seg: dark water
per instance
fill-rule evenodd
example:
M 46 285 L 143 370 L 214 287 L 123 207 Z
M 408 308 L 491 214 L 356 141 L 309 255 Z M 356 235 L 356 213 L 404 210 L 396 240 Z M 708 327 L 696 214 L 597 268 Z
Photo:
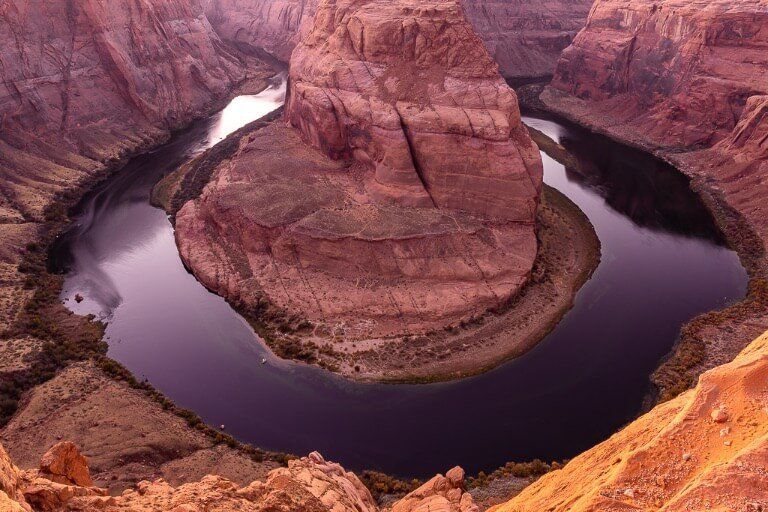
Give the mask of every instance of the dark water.
M 528 354 L 483 375 L 456 382 L 430 385 L 378 385 L 347 382 L 324 371 L 275 359 L 243 320 L 220 298 L 207 292 L 182 266 L 174 244 L 172 228 L 163 212 L 148 205 L 150 188 L 160 177 L 235 125 L 278 105 L 281 92 L 271 90 L 225 111 L 236 118 L 224 131 L 217 116 L 192 128 L 158 150 L 138 158 L 83 200 L 76 222 L 53 251 L 53 262 L 69 270 L 62 298 L 78 313 L 96 313 L 107 320 L 111 356 L 213 425 L 225 424 L 229 433 L 264 448 L 303 454 L 314 449 L 352 469 L 373 468 L 404 476 L 426 476 L 461 463 L 468 471 L 491 470 L 509 460 L 568 458 L 602 440 L 638 413 L 648 388 L 648 375 L 675 342 L 681 324 L 698 313 L 719 307 L 744 296 L 747 278 L 735 254 L 721 245 L 711 220 L 680 175 L 651 159 L 590 134 L 541 119 L 529 118 L 525 121 L 561 141 L 579 157 L 582 171 L 567 170 L 544 155 L 546 182 L 568 195 L 590 217 L 602 242 L 602 263 L 578 295 L 576 305 L 550 336 Z M 72 299 L 77 292 L 86 298 L 80 305 Z

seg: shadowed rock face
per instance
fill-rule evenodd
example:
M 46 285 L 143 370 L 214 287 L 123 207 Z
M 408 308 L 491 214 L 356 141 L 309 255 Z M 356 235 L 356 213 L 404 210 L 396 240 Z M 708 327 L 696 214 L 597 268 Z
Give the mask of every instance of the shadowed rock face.
M 522 0 L 461 0 L 467 18 L 486 45 L 493 58 L 499 63 L 502 75 L 509 78 L 536 77 L 551 75 L 560 52 L 569 45 L 576 33 L 583 28 L 592 0 L 551 0 L 539 2 L 529 2 Z M 294 47 L 309 32 L 319 0 L 272 0 L 257 2 L 250 0 L 206 0 L 206 13 L 220 36 L 225 40 L 262 48 L 287 63 Z
M 30 1 L 6 3 L 0 12 L 3 22 L 0 27 L 2 81 L 0 85 L 0 118 L 3 122 L 3 133 L 32 139 L 98 161 L 108 160 L 134 148 L 137 142 L 156 135 L 161 131 L 181 126 L 245 77 L 241 62 L 223 46 L 212 30 L 198 1 L 158 2 L 100 2 L 85 0 L 66 2 Z
M 583 28 L 593 0 L 550 0 L 533 2 L 526 0 L 461 0 L 468 19 L 484 42 L 490 54 L 499 65 L 502 75 L 509 79 L 541 77 L 552 75 L 561 51 L 569 45 L 579 30 Z
M 534 223 L 543 172 L 539 153 L 521 123 L 514 92 L 508 88 L 456 2 L 404 1 L 395 3 L 380 1 L 322 2 L 313 29 L 293 53 L 286 117 L 296 129 L 274 125 L 244 137 L 236 154 L 219 165 L 199 199 L 186 204 L 176 216 L 180 254 L 204 284 L 249 309 L 265 301 L 276 306 L 289 317 L 296 315 L 323 327 L 314 333 L 342 334 L 348 339 L 367 339 L 424 332 L 479 314 L 510 299 L 528 279 L 537 248 Z
M 243 0 L 203 0 L 206 14 L 220 37 L 224 40 L 233 43 L 262 49 L 284 62 L 288 62 L 294 47 L 310 29 L 319 0 L 269 0 L 265 1 Z

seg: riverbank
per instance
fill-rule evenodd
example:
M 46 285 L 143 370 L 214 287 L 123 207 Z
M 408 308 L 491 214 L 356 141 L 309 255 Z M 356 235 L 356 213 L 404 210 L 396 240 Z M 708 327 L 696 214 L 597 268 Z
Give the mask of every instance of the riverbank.
M 748 292 L 744 299 L 726 308 L 700 315 L 684 325 L 674 348 L 650 377 L 657 391 L 647 405 L 667 401 L 693 386 L 703 372 L 733 360 L 748 344 L 768 328 L 768 283 L 766 279 L 766 261 L 762 240 L 745 218 L 695 165 L 695 159 L 686 157 L 686 152 L 656 146 L 631 129 L 613 120 L 612 116 L 602 116 L 586 102 L 541 84 L 525 86 L 517 93 L 523 107 L 556 116 L 621 143 L 648 153 L 671 165 L 690 180 L 691 188 L 707 207 L 730 245 L 738 254 L 750 277 Z
M 176 132 L 159 132 L 134 137 L 135 145 L 128 150 L 123 145 L 118 155 L 61 191 L 49 196 L 47 190 L 39 190 L 35 200 L 46 205 L 40 219 L 28 219 L 24 234 L 13 230 L 0 240 L 4 277 L 0 302 L 3 318 L 8 318 L 0 338 L 0 399 L 3 429 L 0 435 L 10 452 L 31 464 L 53 443 L 52 436 L 76 438 L 86 453 L 98 459 L 96 481 L 119 489 L 143 479 L 164 475 L 161 468 L 198 452 L 195 457 L 175 465 L 183 472 L 201 462 L 199 450 L 211 450 L 203 459 L 214 465 L 225 459 L 242 468 L 243 482 L 250 481 L 287 458 L 280 454 L 270 454 L 242 445 L 229 436 L 204 425 L 197 415 L 176 406 L 146 382 L 139 382 L 123 367 L 106 356 L 107 342 L 103 339 L 104 325 L 93 317 L 75 315 L 59 300 L 64 276 L 49 272 L 48 249 L 70 225 L 69 213 L 83 197 L 121 169 L 133 158 L 167 142 Z M 232 87 L 226 96 L 217 98 L 173 128 L 179 131 L 221 109 L 232 97 L 246 93 L 255 93 L 267 87 L 274 71 L 264 69 Z M 158 422 L 176 426 L 136 432 L 135 417 L 155 418 Z M 68 427 L 52 430 L 48 422 L 68 417 L 72 420 Z M 178 444 L 181 428 L 188 431 L 187 439 L 195 439 L 180 449 Z M 121 395 L 127 398 L 120 417 L 112 408 Z M 136 437 L 145 437 L 151 433 L 151 442 L 137 443 Z M 110 393 L 104 393 L 105 379 L 112 382 Z M 82 415 L 83 410 L 94 411 L 96 416 Z M 111 422 L 100 421 L 97 417 L 111 417 Z M 72 385 L 72 373 L 78 376 Z

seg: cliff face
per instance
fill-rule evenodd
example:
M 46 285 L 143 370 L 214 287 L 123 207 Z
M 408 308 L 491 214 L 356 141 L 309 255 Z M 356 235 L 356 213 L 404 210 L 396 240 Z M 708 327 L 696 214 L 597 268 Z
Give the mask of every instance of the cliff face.
M 508 88 L 456 2 L 324 1 L 319 8 L 313 29 L 293 53 L 286 118 L 296 129 L 274 124 L 243 137 L 235 154 L 218 165 L 202 195 L 178 211 L 176 233 L 182 257 L 205 285 L 258 315 L 290 324 L 316 343 L 332 348 L 336 336 L 350 342 L 368 340 L 374 348 L 385 339 L 420 334 L 480 314 L 512 297 L 528 279 L 537 248 L 534 224 L 542 178 L 541 156 L 520 121 L 515 94 Z M 265 315 L 264 304 L 277 308 Z
M 390 5 L 373 2 L 340 1 L 323 3 L 317 13 L 314 28 L 293 53 L 286 116 L 308 142 L 332 158 L 355 158 L 375 173 L 367 191 L 380 203 L 461 210 L 494 218 L 532 224 L 541 183 L 541 163 L 538 151 L 521 122 L 516 96 L 499 75 L 497 66 L 491 59 L 457 3 L 407 1 Z
M 586 27 L 562 55 L 552 87 L 584 100 L 602 104 L 600 111 L 610 112 L 618 120 L 642 129 L 642 137 L 657 146 L 692 149 L 711 146 L 729 135 L 744 113 L 748 98 L 766 94 L 768 90 L 765 73 L 768 68 L 768 4 L 762 0 L 716 1 L 696 1 L 668 0 L 660 2 L 644 1 L 600 0 L 595 5 Z
M 493 58 L 498 62 L 502 75 L 508 78 L 537 77 L 551 75 L 560 52 L 569 45 L 574 36 L 584 25 L 592 0 L 551 0 L 533 3 L 520 0 L 461 0 L 467 18 L 486 45 Z M 309 32 L 319 0 L 271 0 L 263 2 L 244 0 L 207 0 L 206 11 L 217 32 L 225 40 L 262 48 L 284 61 L 288 61 L 294 47 Z
M 578 31 L 583 28 L 593 0 L 550 0 L 539 2 L 531 2 L 523 0 L 461 0 L 467 17 L 483 40 L 490 54 L 499 65 L 501 73 L 507 78 L 520 78 L 543 77 L 552 75 L 561 51 L 569 45 Z
M 762 199 L 768 191 L 764 178 L 768 163 L 768 122 L 765 112 L 768 85 L 768 4 L 765 0 L 632 2 L 613 0 L 600 0 L 594 7 L 587 26 L 562 55 L 551 90 L 541 96 L 554 108 L 622 138 L 654 150 L 680 165 L 683 170 L 701 181 L 703 186 L 740 213 L 763 241 L 768 239 L 768 224 Z
M 1 249 L 3 293 L 12 303 L 0 313 L 2 328 L 8 326 L 27 294 L 15 290 L 19 277 L 15 272 L 23 245 L 35 235 L 36 227 L 53 196 L 93 179 L 109 164 L 128 153 L 149 146 L 208 109 L 246 76 L 245 63 L 224 47 L 205 18 L 201 5 L 195 1 L 152 2 L 74 0 L 67 2 L 25 1 L 3 2 L 0 6 L 0 128 L 0 222 L 4 223 Z M 259 63 L 249 60 L 250 73 L 263 69 Z
M 272 0 L 256 2 L 252 0 L 204 0 L 205 13 L 218 34 L 222 39 L 233 44 L 249 46 L 262 49 L 284 62 L 288 62 L 294 47 L 310 29 L 319 0 Z

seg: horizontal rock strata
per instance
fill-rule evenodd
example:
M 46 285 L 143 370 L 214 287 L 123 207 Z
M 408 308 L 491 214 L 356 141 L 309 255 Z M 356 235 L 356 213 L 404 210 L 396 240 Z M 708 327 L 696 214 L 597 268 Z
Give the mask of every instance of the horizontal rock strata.
M 293 53 L 285 118 L 294 128 L 274 124 L 244 137 L 237 152 L 219 164 L 199 198 L 186 204 L 176 215 L 177 239 L 183 259 L 205 285 L 257 315 L 269 305 L 289 330 L 304 329 L 304 336 L 321 339 L 369 340 L 427 332 L 469 318 L 506 302 L 527 281 L 536 253 L 535 219 L 543 172 L 539 152 L 521 122 L 514 92 L 508 88 L 456 2 L 323 1 L 311 31 Z

